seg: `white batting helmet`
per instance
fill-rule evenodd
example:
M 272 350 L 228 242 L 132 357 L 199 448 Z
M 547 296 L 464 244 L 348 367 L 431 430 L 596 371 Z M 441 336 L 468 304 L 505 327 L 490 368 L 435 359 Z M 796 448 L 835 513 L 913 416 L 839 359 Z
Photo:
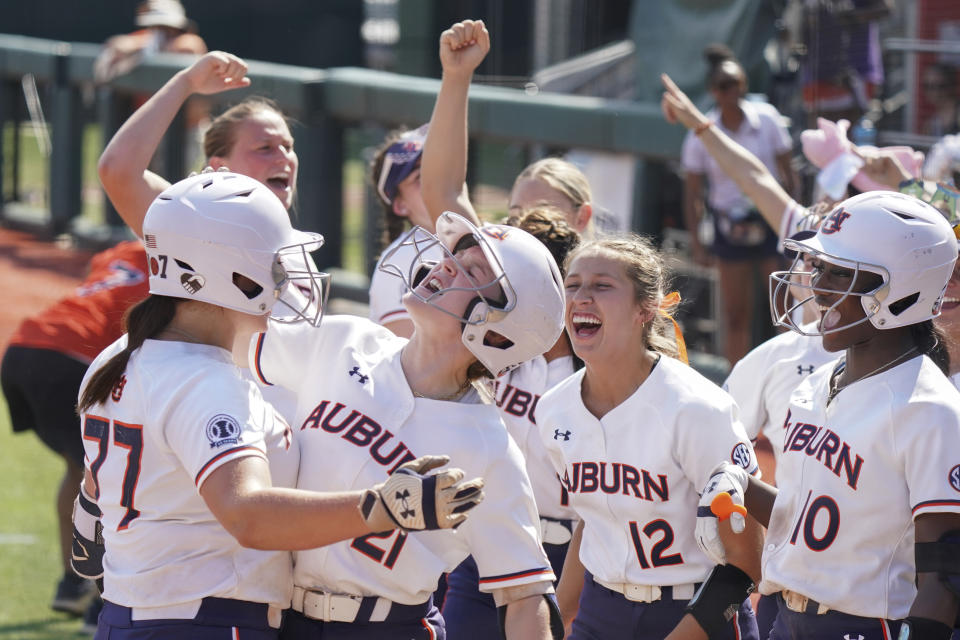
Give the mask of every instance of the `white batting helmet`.
M 894 192 L 877 191 L 861 194 L 840 203 L 821 223 L 816 235 L 806 240 L 785 240 L 785 248 L 856 271 L 847 291 L 829 290 L 800 282 L 800 277 L 812 275 L 802 269 L 801 254 L 790 270 L 771 274 L 771 311 L 774 323 L 806 335 L 822 335 L 839 331 L 868 320 L 878 329 L 889 329 L 918 323 L 938 316 L 944 293 L 957 257 L 957 241 L 951 226 L 937 209 L 911 196 Z M 817 325 L 814 330 L 803 331 L 792 317 L 792 311 L 818 294 L 839 294 L 840 298 L 822 315 L 827 316 L 849 295 L 859 296 L 865 315 L 864 319 L 827 329 Z M 858 273 L 864 271 L 879 275 L 883 282 L 873 290 L 861 293 L 852 290 Z M 787 292 L 788 285 L 809 291 L 809 297 L 790 304 Z
M 302 307 L 293 310 L 297 318 L 319 323 L 324 277 L 310 268 L 309 254 L 324 243 L 321 234 L 293 230 L 284 206 L 267 187 L 253 178 L 228 172 L 206 172 L 180 181 L 162 192 L 149 207 L 143 225 L 144 240 L 149 260 L 151 293 L 205 302 L 255 315 L 267 314 L 277 301 L 283 288 L 293 280 L 309 280 L 309 285 L 300 288 L 312 292 L 302 297 Z
M 391 255 L 385 255 L 380 270 L 403 279 L 409 291 L 426 303 L 447 313 L 451 313 L 435 303 L 435 299 L 452 289 L 443 289 L 425 297 L 414 290 L 416 274 L 422 264 L 419 256 L 439 243 L 448 258 L 452 259 L 465 274 L 453 252 L 456 246 L 465 235 L 473 235 L 494 272 L 494 280 L 460 289 L 475 292 L 477 297 L 467 308 L 463 316 L 455 316 L 463 323 L 462 340 L 467 349 L 496 377 L 543 353 L 555 344 L 563 329 L 564 300 L 560 273 L 555 261 L 545 246 L 529 233 L 515 227 L 489 224 L 478 228 L 461 216 L 445 211 L 438 220 L 436 236 L 415 226 L 398 246 L 411 243 L 416 247 L 418 258 L 402 268 L 390 261 Z M 493 300 L 481 293 L 494 284 L 500 285 L 505 300 Z M 488 331 L 506 338 L 506 344 L 498 340 L 487 340 Z

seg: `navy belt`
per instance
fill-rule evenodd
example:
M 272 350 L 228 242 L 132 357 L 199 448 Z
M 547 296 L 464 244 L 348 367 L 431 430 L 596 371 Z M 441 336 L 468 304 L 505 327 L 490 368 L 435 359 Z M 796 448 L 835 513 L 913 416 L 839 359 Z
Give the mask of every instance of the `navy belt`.
M 101 620 L 114 627 L 131 628 L 142 626 L 155 626 L 158 620 L 179 624 L 190 622 L 200 625 L 252 628 L 265 630 L 279 628 L 279 617 L 276 626 L 270 624 L 270 604 L 212 597 L 202 598 L 197 614 L 192 618 L 168 618 L 134 619 L 137 609 L 105 601 L 101 615 Z

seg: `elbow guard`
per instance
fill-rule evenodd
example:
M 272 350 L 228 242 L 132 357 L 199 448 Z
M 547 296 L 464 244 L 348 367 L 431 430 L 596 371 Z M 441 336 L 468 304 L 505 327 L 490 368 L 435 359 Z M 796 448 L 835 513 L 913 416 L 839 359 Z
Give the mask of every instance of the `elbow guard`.
M 102 525 L 100 521 L 101 512 L 98 506 L 86 493 L 82 485 L 74 504 L 73 519 L 74 524 L 71 561 L 72 569 L 81 577 L 96 580 L 102 579 L 103 573 L 103 559 L 105 548 L 102 532 Z
M 743 602 L 755 588 L 753 580 L 745 573 L 734 565 L 715 565 L 715 567 L 687 605 L 686 612 L 693 616 L 710 638 L 721 634 L 725 625 L 729 623 Z
M 960 597 L 960 530 L 953 530 L 945 533 L 935 542 L 915 543 L 915 561 L 917 573 L 936 573 L 943 584 L 956 596 Z

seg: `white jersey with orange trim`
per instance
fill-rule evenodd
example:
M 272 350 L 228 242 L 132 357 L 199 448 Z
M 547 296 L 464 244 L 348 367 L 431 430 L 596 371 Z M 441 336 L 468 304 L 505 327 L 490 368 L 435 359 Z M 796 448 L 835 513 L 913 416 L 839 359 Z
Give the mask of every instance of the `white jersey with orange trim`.
M 826 402 L 834 364 L 824 365 L 805 380 L 793 394 L 778 475 L 779 492 L 771 516 L 762 559 L 761 593 L 768 594 L 788 588 L 833 609 L 856 616 L 890 619 L 905 619 L 915 598 L 914 519 L 926 513 L 960 513 L 960 393 L 927 356 L 920 356 L 843 388 L 830 404 Z
M 784 434 L 784 421 L 788 411 L 791 394 L 803 380 L 823 364 L 837 359 L 839 355 L 828 352 L 823 348 L 821 336 L 804 336 L 792 331 L 788 331 L 771 338 L 751 351 L 735 365 L 724 383 L 723 388 L 733 397 L 740 411 L 739 415 L 749 437 L 754 441 L 762 434 L 771 442 L 775 458 L 779 460 Z
M 562 520 L 574 520 L 578 517 L 570 506 L 566 490 L 560 481 L 546 450 L 536 424 L 536 409 L 542 395 L 574 372 L 572 356 L 564 356 L 548 361 L 542 356 L 538 356 L 503 375 L 495 381 L 495 398 L 506 427 L 519 447 L 526 463 L 526 470 L 531 482 L 540 516 Z
M 753 474 L 759 471 L 751 444 L 736 416 L 736 406 L 728 394 L 688 366 L 663 355 L 633 395 L 598 420 L 584 405 L 580 391 L 586 370 L 579 371 L 543 396 L 537 408 L 538 427 L 555 467 L 569 490 L 571 506 L 585 523 L 579 556 L 585 567 L 601 582 L 664 586 L 702 582 L 714 565 L 698 548 L 694 536 L 699 490 L 706 484 L 715 466 L 726 460 L 737 464 Z
M 539 540 L 539 521 L 531 487 L 519 449 L 505 429 L 495 406 L 478 403 L 474 392 L 469 400 L 454 402 L 414 397 L 399 361 L 406 340 L 367 320 L 348 316 L 328 316 L 318 332 L 298 325 L 273 325 L 251 342 L 251 362 L 263 383 L 284 385 L 298 393 L 297 419 L 293 426 L 303 456 L 297 487 L 317 491 L 342 491 L 363 489 L 384 481 L 389 473 L 408 460 L 427 454 L 449 454 L 450 465 L 464 470 L 467 478 L 483 476 L 485 499 L 458 529 L 408 533 L 401 531 L 366 536 L 320 548 L 295 553 L 295 585 L 340 594 L 383 597 L 401 604 L 424 603 L 436 589 L 440 575 L 455 568 L 469 554 L 477 561 L 481 591 L 555 579 Z
M 381 271 L 380 267 L 382 260 L 381 256 L 371 277 L 369 289 L 369 320 L 381 325 L 403 320 L 410 320 L 409 314 L 401 301 L 407 290 L 404 279 Z M 389 260 L 392 264 L 404 269 L 408 268 L 417 257 L 417 247 L 410 244 L 399 247 Z M 440 261 L 444 255 L 441 246 L 437 245 L 425 250 L 422 255 L 422 259 Z M 390 255 L 406 236 L 405 234 L 392 242 L 381 254 L 383 256 Z
M 103 598 L 128 607 L 156 607 L 183 604 L 209 596 L 268 603 L 281 608 L 289 607 L 292 591 L 291 553 L 245 549 L 215 518 L 198 492 L 206 479 L 223 464 L 249 455 L 268 459 L 273 485 L 291 487 L 295 484 L 299 456 L 289 427 L 270 404 L 264 401 L 256 384 L 242 377 L 229 352 L 214 346 L 172 341 L 147 340 L 130 357 L 123 379 L 106 403 L 97 404 L 81 415 L 85 462 L 96 482 L 105 546 Z M 81 397 L 91 375 L 126 345 L 126 335 L 102 352 L 90 367 L 81 386 Z

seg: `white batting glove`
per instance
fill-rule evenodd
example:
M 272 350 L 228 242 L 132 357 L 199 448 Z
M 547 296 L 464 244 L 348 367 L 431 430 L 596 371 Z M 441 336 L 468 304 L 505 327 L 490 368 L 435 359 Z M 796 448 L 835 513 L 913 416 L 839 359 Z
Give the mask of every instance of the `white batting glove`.
M 434 474 L 426 473 L 449 463 L 449 456 L 423 456 L 401 466 L 384 482 L 365 491 L 358 506 L 362 516 L 374 532 L 388 531 L 398 527 L 407 530 L 430 530 L 452 528 L 462 523 L 467 517 L 467 512 L 481 502 L 484 496 L 482 478 L 462 482 L 464 474 L 459 468 L 447 469 Z
M 713 500 L 719 493 L 728 493 L 734 504 L 743 506 L 745 493 L 750 477 L 743 468 L 728 462 L 724 462 L 715 467 L 701 495 L 697 510 L 697 519 L 695 529 L 695 538 L 700 549 L 716 564 L 721 565 L 726 564 L 725 550 L 719 536 L 719 519 L 710 508 Z M 746 523 L 743 514 L 735 512 L 730 515 L 731 527 L 735 533 L 742 533 Z

